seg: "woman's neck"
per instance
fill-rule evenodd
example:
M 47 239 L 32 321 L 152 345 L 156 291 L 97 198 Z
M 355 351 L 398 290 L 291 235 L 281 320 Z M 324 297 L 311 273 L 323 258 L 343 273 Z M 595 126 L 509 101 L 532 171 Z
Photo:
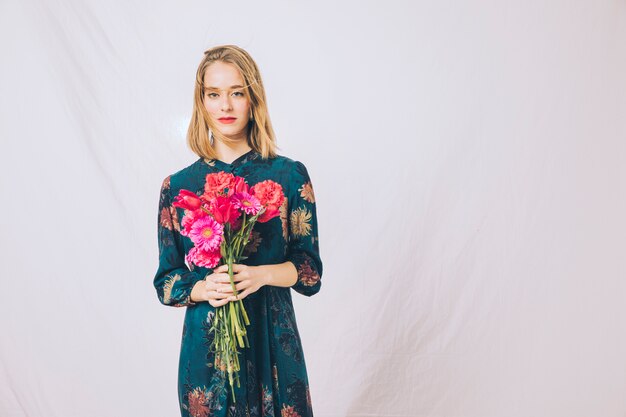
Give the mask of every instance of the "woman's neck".
M 216 139 L 214 146 L 218 159 L 226 163 L 230 163 L 239 157 L 252 149 L 248 144 L 247 141 L 238 141 L 230 143 L 224 143 Z

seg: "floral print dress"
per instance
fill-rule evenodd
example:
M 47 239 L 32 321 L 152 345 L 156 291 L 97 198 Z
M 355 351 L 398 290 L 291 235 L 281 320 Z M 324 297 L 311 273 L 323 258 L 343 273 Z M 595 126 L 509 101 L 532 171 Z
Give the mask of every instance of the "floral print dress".
M 178 379 L 178 398 L 182 417 L 233 417 L 237 416 L 266 417 L 313 417 L 311 398 L 303 350 L 294 312 L 291 289 L 306 296 L 317 294 L 321 286 L 322 264 L 319 253 L 316 205 L 312 184 L 304 164 L 284 156 L 265 159 L 254 150 L 250 150 L 229 164 L 219 160 L 200 158 L 189 166 L 166 177 L 163 181 L 160 193 L 158 217 L 158 234 L 159 264 L 153 282 L 159 302 L 168 306 L 186 308 L 182 332 Z M 244 252 L 247 259 L 240 262 L 249 265 L 275 264 L 290 261 L 295 265 L 298 275 L 297 281 L 292 287 L 265 286 L 244 298 L 243 302 L 250 320 L 247 330 L 250 347 L 240 349 L 240 386 L 234 385 L 236 400 L 233 404 L 227 372 L 221 367 L 214 367 L 214 356 L 209 350 L 213 334 L 208 332 L 216 309 L 207 302 L 191 302 L 190 295 L 194 284 L 212 272 L 212 269 L 186 264 L 185 257 L 194 245 L 189 238 L 179 234 L 184 210 L 171 205 L 180 188 L 203 194 L 206 174 L 220 171 L 243 177 L 250 186 L 269 179 L 281 184 L 286 198 L 278 216 L 265 223 L 256 223 Z

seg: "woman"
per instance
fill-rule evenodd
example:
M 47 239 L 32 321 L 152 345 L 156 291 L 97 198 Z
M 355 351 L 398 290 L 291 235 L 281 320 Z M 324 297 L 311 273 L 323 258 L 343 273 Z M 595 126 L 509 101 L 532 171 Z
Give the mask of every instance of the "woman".
M 305 361 L 292 303 L 291 288 L 307 297 L 316 294 L 321 288 L 322 263 L 319 253 L 315 197 L 306 167 L 300 162 L 277 154 L 274 134 L 266 106 L 265 92 L 257 65 L 246 51 L 234 45 L 222 45 L 206 51 L 196 74 L 194 109 L 187 136 L 188 145 L 199 157 L 194 163 L 166 177 L 162 183 L 158 217 L 159 263 L 153 282 L 158 298 L 165 306 L 186 307 L 179 361 L 178 390 L 181 415 L 194 417 L 223 416 L 259 416 L 304 417 L 313 415 Z M 175 197 L 182 188 L 202 194 L 206 175 L 220 171 L 243 177 L 250 186 L 269 179 L 280 184 L 286 197 L 278 216 L 265 223 L 256 223 L 250 240 L 244 251 L 245 260 L 233 267 L 236 289 L 250 319 L 247 329 L 250 347 L 240 348 L 240 386 L 234 385 L 236 402 L 232 402 L 227 374 L 221 367 L 214 367 L 214 355 L 208 350 L 214 333 L 209 331 L 215 308 L 235 300 L 225 264 L 212 270 L 194 265 L 187 256 L 193 244 L 189 238 L 180 234 L 183 209 L 172 206 Z

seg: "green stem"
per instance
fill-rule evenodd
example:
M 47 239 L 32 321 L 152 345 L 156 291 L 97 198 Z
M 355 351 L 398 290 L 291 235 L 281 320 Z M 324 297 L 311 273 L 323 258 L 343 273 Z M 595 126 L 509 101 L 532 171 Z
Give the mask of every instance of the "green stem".
M 229 252 L 227 259 L 228 267 L 228 271 L 231 287 L 233 291 L 233 293 L 236 297 L 238 294 L 238 292 L 235 286 L 232 266 L 234 262 L 234 260 L 231 254 Z

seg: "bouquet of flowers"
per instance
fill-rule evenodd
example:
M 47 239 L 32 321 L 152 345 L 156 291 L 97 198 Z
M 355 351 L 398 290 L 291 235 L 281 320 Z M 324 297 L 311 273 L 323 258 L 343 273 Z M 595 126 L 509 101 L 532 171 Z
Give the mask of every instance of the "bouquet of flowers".
M 186 209 L 181 222 L 181 235 L 189 237 L 195 245 L 185 257 L 188 262 L 202 267 L 213 268 L 227 263 L 230 282 L 235 298 L 238 294 L 234 283 L 232 265 L 246 258 L 243 251 L 250 238 L 254 224 L 266 222 L 280 215 L 280 208 L 285 199 L 281 185 L 271 180 L 265 180 L 251 187 L 246 183 L 244 178 L 222 171 L 215 173 L 207 174 L 203 194 L 199 195 L 183 188 L 174 199 L 173 206 Z M 210 332 L 214 332 L 214 337 L 210 349 L 215 355 L 215 366 L 221 368 L 225 365 L 229 378 L 233 398 L 235 402 L 234 379 L 240 387 L 238 372 L 240 368 L 238 356 L 238 347 L 249 347 L 246 328 L 250 323 L 241 298 L 216 308 Z

